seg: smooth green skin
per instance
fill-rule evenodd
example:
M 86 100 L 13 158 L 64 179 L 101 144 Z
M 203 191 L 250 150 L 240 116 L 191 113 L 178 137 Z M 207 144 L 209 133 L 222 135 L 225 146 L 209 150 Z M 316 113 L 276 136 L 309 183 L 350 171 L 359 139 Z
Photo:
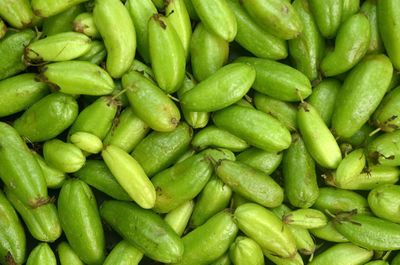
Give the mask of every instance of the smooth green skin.
M 3 191 L 0 191 L 0 252 L 0 262 L 4 263 L 7 258 L 8 253 L 10 253 L 16 263 L 21 264 L 24 262 L 26 253 L 26 238 L 23 226 L 18 216 L 13 207 L 4 195 Z
M 232 261 L 234 265 L 264 265 L 264 256 L 261 248 L 255 241 L 250 238 L 242 236 L 238 236 L 235 240 L 231 245 L 229 249 L 229 256 Z
M 103 229 L 95 197 L 90 188 L 86 183 L 81 180 L 75 179 L 71 179 L 66 182 L 61 189 L 58 199 L 58 208 L 61 225 L 71 247 L 83 262 L 89 264 L 102 264 L 105 257 L 105 242 Z
M 206 28 L 203 23 L 200 22 L 196 27 L 193 33 L 191 40 L 190 47 L 190 51 L 191 63 L 193 74 L 197 81 L 203 81 L 216 72 L 224 65 L 227 63 L 229 54 L 229 42 L 222 39 L 217 36 Z
M 57 263 L 56 258 L 54 253 L 50 247 L 47 243 L 40 243 L 32 250 L 28 257 L 26 265 L 57 265 Z
M 284 223 L 271 211 L 259 205 L 252 203 L 247 203 L 238 207 L 235 211 L 235 218 L 240 230 L 249 237 L 256 241 L 265 252 L 283 258 L 292 258 L 296 256 L 297 251 L 294 239 Z
M 188 224 L 190 218 L 193 212 L 195 205 L 196 204 L 192 201 L 194 200 L 189 200 L 176 208 L 165 215 L 164 219 L 177 234 L 178 236 L 182 236 Z
M 214 113 L 213 118 L 214 124 L 218 127 L 224 129 L 238 137 L 244 140 L 249 144 L 255 147 L 271 152 L 278 152 L 288 148 L 291 142 L 291 138 L 289 130 L 280 122 L 270 115 L 258 110 L 236 105 L 233 105 L 222 110 L 220 110 Z
M 354 68 L 347 76 L 338 94 L 335 107 L 332 118 L 332 126 L 337 135 L 344 137 L 350 137 L 356 133 L 369 118 L 373 113 L 383 98 L 392 77 L 393 67 L 389 59 L 384 55 L 369 55 Z
M 186 5 L 184 0 L 167 0 L 165 6 L 165 13 L 168 17 L 169 24 L 173 26 L 177 33 L 180 39 L 185 52 L 185 57 L 187 60 L 189 53 L 189 48 L 191 40 L 192 32 L 192 26 L 188 11 L 187 10 Z
M 226 1 L 227 0 L 191 0 L 196 12 L 204 26 L 220 38 L 224 40 L 229 42 L 233 41 L 237 33 L 237 22 L 234 13 Z
M 213 168 L 210 160 L 205 153 L 200 153 L 189 158 L 159 173 L 152 178 L 152 182 L 156 190 L 157 196 L 154 211 L 162 213 L 167 213 L 174 209 L 186 201 L 195 198 L 201 191 L 207 183 L 212 174 Z
M 396 255 L 391 262 L 391 265 L 399 265 L 400 263 L 400 254 L 396 254 Z
M 245 164 L 237 161 L 223 160 L 217 163 L 215 170 L 216 175 L 235 192 L 247 199 L 255 202 L 267 207 L 277 207 L 282 203 L 284 196 L 283 190 L 272 178 L 260 171 L 256 170 Z
M 300 96 L 304 99 L 311 95 L 312 90 L 310 80 L 302 72 L 282 63 L 266 59 L 250 57 L 240 57 L 234 61 L 236 62 L 249 63 L 256 69 L 256 78 L 252 88 L 261 93 L 280 100 L 285 101 L 297 102 L 301 100 Z
M 0 39 L 2 39 L 5 35 L 7 31 L 7 27 L 4 21 L 0 18 Z
M 372 135 L 374 136 L 369 136 L 369 134 L 375 129 L 372 127 L 367 123 L 366 123 L 352 136 L 349 138 L 343 138 L 342 141 L 347 142 L 356 147 L 360 146 L 364 146 L 368 144 L 374 139 L 377 137 L 377 134 Z
M 68 61 L 79 57 L 83 55 L 89 51 L 91 47 L 91 39 L 83 33 L 73 32 L 62 32 L 33 42 L 28 45 L 25 49 L 24 59 L 30 62 Z
M 129 70 L 130 71 L 136 71 L 142 73 L 146 78 L 155 83 L 155 76 L 153 71 L 152 68 L 147 65 L 136 59 L 135 59 L 132 64 Z
M 117 0 L 96 0 L 94 9 L 93 10 L 93 16 L 94 22 L 104 41 L 107 51 L 106 69 L 113 78 L 120 78 L 130 67 L 134 59 L 136 50 L 136 33 L 134 25 L 129 13 L 121 1 Z
M 193 128 L 202 128 L 206 126 L 209 120 L 209 118 L 210 114 L 206 112 L 192 112 L 187 109 L 184 105 L 180 104 L 182 113 L 184 117 L 186 122 Z M 194 88 L 197 84 L 196 80 L 194 78 L 190 73 L 186 73 L 183 83 L 182 87 L 177 91 L 178 98 L 181 99 L 184 94 L 185 93 L 190 90 Z
M 12 1 L 2 0 L 0 3 L 0 16 L 11 26 L 15 28 L 22 29 L 28 27 L 33 22 L 34 16 L 30 4 L 28 0 L 22 0 Z
M 400 131 L 397 130 L 391 133 L 385 133 L 379 136 L 372 141 L 368 146 L 368 151 L 367 155 L 369 160 L 374 164 L 378 164 L 388 166 L 400 166 Z
M 99 160 L 87 160 L 82 168 L 78 171 L 73 174 L 98 190 L 103 192 L 113 198 L 118 200 L 131 201 L 132 199 L 127 192 L 123 189 L 114 176 L 103 161 Z
M 86 61 L 66 61 L 64 62 L 59 62 L 46 65 L 41 72 L 41 78 L 51 86 L 61 92 L 68 94 L 74 94 L 95 95 L 97 96 L 110 94 L 114 90 L 115 86 L 113 81 L 109 74 L 104 69 L 97 65 Z
M 183 240 L 185 250 L 181 260 L 176 265 L 206 265 L 222 256 L 229 248 L 229 247 L 234 240 L 238 231 L 238 227 L 231 212 L 227 210 L 224 210 L 211 218 L 201 226 L 193 230 L 182 238 Z
M 337 168 L 342 159 L 341 151 L 333 135 L 314 107 L 310 104 L 305 102 L 300 104 L 300 108 L 297 114 L 297 121 L 299 129 L 308 151 L 314 159 L 320 166 L 331 169 Z
M 334 50 L 326 55 L 321 62 L 320 67 L 323 75 L 330 77 L 346 72 L 356 65 L 364 56 L 367 53 L 371 37 L 370 24 L 367 18 L 362 14 L 354 14 L 342 24 L 338 31 L 335 41 L 335 46 Z
M 319 76 L 319 64 L 323 56 L 325 49 L 325 41 L 321 35 L 311 12 L 309 4 L 307 0 L 297 0 L 293 2 L 293 8 L 297 13 L 303 25 L 303 30 L 301 35 L 296 38 L 289 41 L 289 52 L 292 58 L 295 68 L 307 76 L 312 81 L 316 80 Z
M 73 25 L 72 23 L 75 18 L 80 14 L 85 11 L 83 4 L 79 4 L 73 6 L 62 12 L 58 14 L 45 19 L 44 19 L 43 23 L 42 28 L 43 33 L 47 36 L 50 36 L 58 33 L 65 32 L 73 31 Z
M 61 0 L 32 0 L 31 3 L 33 12 L 36 16 L 43 17 L 50 17 L 58 14 L 74 6 L 84 2 L 87 2 L 89 0 L 71 0 L 67 1 Z
M 103 219 L 119 234 L 129 243 L 147 256 L 154 260 L 166 263 L 175 263 L 181 258 L 184 249 L 182 240 L 179 237 L 165 221 L 161 217 L 151 210 L 146 210 L 141 208 L 135 204 L 127 202 L 115 201 L 105 201 L 100 208 L 100 213 Z
M 46 182 L 40 167 L 30 150 L 14 128 L 6 123 L 0 122 L 0 173 L 0 177 L 3 182 L 8 188 L 13 190 L 22 202 L 29 207 L 38 207 L 49 200 L 47 189 Z
M 313 259 L 314 260 L 308 264 L 310 265 L 361 265 L 369 261 L 373 256 L 373 251 L 362 248 L 351 243 L 340 243 L 342 244 L 337 244 L 331 247 Z
M 20 199 L 16 195 L 13 191 L 7 189 L 5 190 L 7 198 L 21 217 L 29 232 L 34 238 L 40 241 L 47 242 L 53 242 L 59 238 L 62 234 L 62 230 L 58 214 L 56 207 L 53 203 L 41 206 L 33 209 L 28 206 L 24 205 Z
M 228 0 L 226 1 L 232 10 L 236 18 L 237 24 L 237 32 L 235 40 L 238 43 L 244 48 L 256 56 L 256 57 L 274 60 L 277 60 L 286 58 L 288 54 L 287 45 L 285 41 L 267 32 L 250 17 L 246 10 L 242 6 L 238 0 Z
M 107 257 L 103 264 L 104 265 L 116 265 L 114 264 L 123 265 L 138 265 L 141 260 L 143 256 L 143 253 L 141 252 L 126 241 L 122 240 L 114 247 Z
M 290 259 L 286 258 L 281 258 L 274 255 L 270 254 L 265 251 L 263 251 L 265 256 L 276 265 L 304 265 L 303 260 L 299 253 L 298 253 L 294 256 L 295 257 Z
M 333 112 L 335 106 L 336 98 L 342 84 L 336 79 L 331 79 L 327 78 L 329 79 L 325 79 L 313 88 L 313 92 L 307 100 L 307 102 L 314 106 L 317 111 L 325 123 L 329 128 Z
M 305 229 L 311 229 L 324 227 L 328 222 L 328 220 L 324 213 L 318 210 L 314 209 L 298 209 L 287 214 L 282 218 L 283 222 L 290 225 L 295 226 L 301 227 Z
M 169 132 L 174 130 L 178 124 L 181 116 L 179 110 L 174 102 L 157 86 L 140 73 L 136 71 L 132 71 L 122 77 L 122 82 L 124 89 L 128 89 L 126 93 L 131 107 L 136 115 L 140 118 L 154 130 L 162 132 Z
M 400 170 L 396 167 L 377 165 L 375 166 L 371 166 L 368 168 L 369 172 L 361 174 L 354 178 L 350 180 L 350 179 L 344 184 L 342 184 L 340 188 L 344 189 L 353 190 L 370 190 L 380 185 L 385 184 L 392 184 L 396 183 L 399 179 L 400 174 Z M 335 176 L 333 173 L 333 179 L 328 178 L 326 181 L 328 185 L 336 186 L 335 183 Z
M 307 229 L 297 226 L 288 224 L 287 227 L 290 231 L 295 241 L 298 251 L 305 255 L 311 255 L 314 253 L 316 246 L 314 240 Z M 292 210 L 284 204 L 281 204 L 281 205 L 275 208 L 271 209 L 278 217 L 282 219 L 285 215 L 291 212 Z
M 366 165 L 366 160 L 364 150 L 360 148 L 353 151 L 344 157 L 340 163 L 336 171 L 335 178 L 335 184 L 339 187 L 346 186 L 348 181 L 351 182 L 361 174 Z
M 184 48 L 179 36 L 173 25 L 168 18 L 160 14 L 155 14 L 149 19 L 148 26 L 149 50 L 152 68 L 154 72 L 157 83 L 162 90 L 170 94 L 176 92 L 182 85 L 185 74 L 186 61 Z
M 400 69 L 400 50 L 397 44 L 400 40 L 400 29 L 399 25 L 400 21 L 398 0 L 389 0 L 387 1 L 377 1 L 377 18 L 378 22 L 379 32 L 384 44 L 385 49 L 391 61 L 396 69 Z
M 343 1 L 347 0 L 329 0 L 325 1 L 313 0 L 309 0 L 310 7 L 317 25 L 322 36 L 329 39 L 335 37 L 337 31 L 341 23 L 343 10 Z
M 105 163 L 121 186 L 138 205 L 145 209 L 150 209 L 154 207 L 156 199 L 156 192 L 154 187 L 140 164 L 131 156 L 126 152 L 120 148 L 112 145 L 109 145 L 104 148 L 101 154 Z
M 101 139 L 101 140 L 105 138 L 107 134 L 112 127 L 113 121 L 118 109 L 118 103 L 110 97 L 101 97 L 81 111 L 76 119 L 72 125 L 68 133 L 68 139 L 73 134 L 77 132 L 87 132 L 97 136 Z
M 191 148 L 188 148 L 185 153 L 184 153 L 177 159 L 176 163 L 182 162 L 183 161 L 192 156 L 197 152 Z M 233 156 L 235 155 L 232 152 Z
M 71 143 L 72 143 L 82 150 L 82 151 L 87 152 L 91 154 L 96 154 L 100 152 L 103 148 L 103 144 L 100 138 L 93 134 L 85 132 L 77 132 L 73 134 L 72 134 L 70 138 Z
M 0 81 L 6 78 L 14 75 L 26 69 L 26 67 L 23 63 L 21 59 L 25 48 L 36 35 L 34 31 L 30 29 L 26 29 L 18 32 L 9 31 L 4 38 L 0 40 L 0 52 L 3 56 L 0 57 Z
M 139 53 L 146 63 L 150 62 L 149 46 L 148 33 L 148 22 L 151 16 L 158 12 L 156 8 L 151 0 L 128 0 L 125 5 L 128 10 L 135 27 L 136 32 L 137 44 L 137 49 Z
M 378 28 L 377 9 L 377 1 L 375 0 L 367 0 L 361 5 L 360 12 L 361 14 L 365 15 L 368 19 L 370 23 L 371 40 L 370 41 L 367 54 L 376 54 L 383 53 L 384 51 L 384 47 L 382 39 Z
M 345 216 L 346 220 L 334 219 L 335 228 L 351 242 L 367 249 L 380 250 L 396 250 L 400 249 L 400 225 L 395 223 L 371 216 L 358 214 L 349 217 Z M 355 222 L 359 224 L 353 224 L 352 222 Z
M 67 177 L 67 175 L 59 170 L 48 165 L 47 164 L 42 156 L 37 153 L 32 151 L 32 152 L 42 171 L 48 188 L 55 189 L 60 188 L 65 181 Z
M 58 243 L 57 250 L 58 254 L 61 265 L 84 265 L 83 263 L 78 256 L 70 246 L 67 242 L 63 241 L 59 244 Z
M 129 153 L 134 149 L 137 145 L 146 135 L 149 131 L 149 126 L 142 120 L 134 114 L 133 110 L 128 106 L 121 114 L 121 115 L 113 121 L 117 125 L 112 127 L 106 136 L 103 142 L 104 145 L 109 145 L 111 144 L 119 147 L 125 151 Z
M 196 150 L 202 150 L 208 147 L 219 147 L 228 149 L 234 152 L 240 152 L 244 150 L 250 146 L 243 140 L 239 138 L 225 130 L 212 125 L 210 125 L 196 133 L 191 143 L 192 147 Z
M 295 38 L 300 35 L 303 29 L 303 25 L 301 20 L 299 16 L 296 11 L 290 3 L 291 2 L 276 0 L 270 0 L 266 1 L 258 0 L 243 0 L 242 3 L 244 7 L 247 11 L 251 18 L 257 23 L 265 30 L 271 34 L 277 37 L 282 39 L 287 40 Z
M 154 131 L 142 140 L 135 148 L 131 154 L 141 165 L 143 169 L 149 177 L 151 177 L 170 166 L 186 151 L 190 144 L 193 134 L 193 130 L 185 123 L 183 122 L 178 124 L 175 130 L 171 132 L 158 132 Z
M 323 240 L 331 242 L 342 243 L 344 243 L 350 241 L 346 238 L 336 230 L 332 221 L 330 219 L 327 224 L 326 226 L 320 228 L 312 229 L 309 230 L 312 235 Z
M 312 207 L 323 212 L 327 210 L 331 213 L 335 214 L 341 212 L 349 212 L 357 208 L 357 213 L 363 213 L 365 214 L 370 212 L 368 203 L 366 198 L 355 192 L 341 189 L 337 189 L 332 187 L 320 187 L 320 195 Z
M 79 148 L 72 144 L 64 142 L 58 139 L 52 139 L 54 140 L 46 141 L 43 145 L 43 153 L 45 161 L 51 166 L 63 172 L 68 173 L 72 173 L 78 171 L 84 164 L 86 160 L 85 156 Z
M 341 21 L 343 22 L 345 21 L 354 14 L 358 12 L 360 8 L 360 0 L 342 0 L 343 2 L 342 12 Z
M 364 264 L 366 265 L 389 265 L 389 262 L 382 260 L 374 260 L 376 261 L 371 261 L 367 263 Z
M 232 189 L 216 176 L 213 175 L 197 198 L 193 213 L 191 219 L 190 223 L 191 227 L 197 227 L 205 223 L 208 219 L 224 209 L 228 207 L 232 194 Z
M 283 156 L 282 153 L 270 152 L 265 151 L 257 148 L 252 147 L 237 155 L 236 159 L 241 162 L 255 169 L 261 170 L 264 174 L 269 175 L 274 172 L 276 168 L 280 165 Z
M 0 81 L 0 117 L 4 117 L 9 115 L 14 114 L 25 109 L 29 107 L 49 93 L 48 86 L 44 83 L 35 81 L 36 74 L 30 73 L 25 73 L 27 74 L 22 74 Z
M 199 21 L 200 20 L 194 7 L 191 1 L 192 0 L 184 0 L 184 3 L 191 20 L 195 21 Z
M 103 61 L 106 57 L 107 52 L 103 42 L 102 42 L 98 40 L 94 40 L 91 42 L 91 46 L 89 51 L 82 56 L 77 59 L 83 61 L 88 61 L 94 64 L 98 64 Z
M 219 110 L 229 106 L 241 99 L 250 89 L 256 77 L 256 73 L 253 67 L 250 65 L 242 63 L 231 63 L 221 68 L 204 80 L 198 84 L 192 89 L 182 95 L 180 102 L 187 110 L 209 112 Z
M 251 202 L 239 194 L 235 192 L 234 192 L 232 196 L 232 198 L 230 208 L 235 209 L 241 205 L 247 203 Z
M 373 213 L 377 216 L 388 220 L 396 223 L 400 223 L 400 213 L 399 209 L 400 193 L 400 186 L 396 185 L 389 184 L 383 185 L 377 187 L 370 191 L 368 198 L 368 203 Z
M 17 119 L 14 121 L 14 127 L 20 135 L 26 138 L 30 142 L 41 142 L 49 140 L 57 136 L 69 127 L 70 127 L 78 115 L 78 104 L 72 96 L 56 92 L 48 95 L 36 102 Z
M 209 264 L 212 265 L 231 265 L 231 261 L 229 257 L 228 253 L 226 253 L 215 261 Z
M 91 13 L 86 12 L 79 14 L 73 21 L 73 29 L 75 32 L 79 32 L 84 34 L 89 37 L 95 39 L 100 38 L 100 34 L 97 29 L 94 23 L 93 14 Z
M 385 96 L 377 109 L 374 113 L 372 117 L 375 125 L 381 129 L 386 132 L 392 132 L 400 128 L 400 87 L 397 87 L 391 91 Z
M 284 180 L 285 193 L 291 205 L 302 208 L 308 208 L 312 206 L 319 196 L 319 190 L 318 186 L 314 160 L 313 159 L 307 150 L 303 140 L 302 139 L 299 134 L 294 134 L 292 143 L 288 150 L 284 153 L 282 165 Z
M 160 9 L 162 9 L 164 7 L 165 3 L 165 1 L 163 0 L 151 0 L 156 7 Z

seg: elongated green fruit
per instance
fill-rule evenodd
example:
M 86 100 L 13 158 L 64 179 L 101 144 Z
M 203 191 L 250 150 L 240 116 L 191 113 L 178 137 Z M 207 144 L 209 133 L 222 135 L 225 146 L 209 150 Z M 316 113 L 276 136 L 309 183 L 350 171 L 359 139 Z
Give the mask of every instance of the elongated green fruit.
M 210 76 L 221 68 L 227 62 L 229 53 L 229 42 L 226 41 L 217 36 L 211 31 L 210 31 L 200 22 L 196 27 L 193 33 L 190 46 L 190 51 L 191 63 L 193 74 L 197 81 L 202 81 Z
M 0 81 L 0 117 L 7 116 L 16 113 L 25 109 L 29 107 L 42 98 L 49 92 L 48 86 L 44 83 L 35 81 L 36 74 L 30 73 L 25 73 L 27 74 L 22 74 Z
M 300 109 L 298 110 L 297 117 L 298 126 L 301 133 L 306 146 L 311 155 L 318 164 L 324 167 L 334 169 L 338 166 L 342 158 L 341 155 L 340 149 L 334 137 L 314 107 L 305 102 L 300 104 Z
M 237 155 L 236 159 L 241 162 L 253 168 L 261 171 L 265 174 L 269 175 L 274 172 L 279 165 L 282 160 L 282 153 L 270 152 L 265 151 L 257 148 L 252 147 Z
M 363 58 L 367 51 L 369 46 L 371 33 L 370 30 L 370 25 L 368 20 L 363 14 L 356 14 L 348 18 L 339 29 L 335 41 L 335 49 L 326 55 L 322 61 L 320 66 L 322 73 L 326 76 L 334 76 L 346 72 L 358 63 Z
M 400 256 L 398 253 L 393 259 L 391 265 L 396 265 L 400 264 Z
M 49 64 L 44 67 L 41 73 L 41 79 L 57 90 L 64 93 L 69 94 L 101 95 L 106 95 L 111 93 L 114 89 L 114 84 L 111 78 L 106 71 L 99 66 L 89 62 L 83 61 L 64 61 L 66 62 L 61 62 Z
M 284 155 L 282 164 L 283 166 L 283 172 L 286 196 L 291 204 L 296 207 L 307 208 L 312 206 L 319 196 L 319 191 L 314 161 L 307 150 L 304 142 L 299 134 L 293 134 L 293 141 L 291 145 Z
M 369 136 L 369 134 L 375 129 L 372 127 L 367 123 L 366 123 L 352 136 L 348 138 L 343 138 L 342 142 L 343 141 L 349 143 L 354 146 L 365 146 L 372 142 L 378 135 L 376 134 Z
M 213 176 L 209 181 L 200 194 L 196 202 L 193 213 L 191 219 L 191 227 L 197 227 L 201 225 L 207 221 L 211 217 L 226 208 L 229 204 L 232 194 L 232 189 L 216 176 Z
M 107 57 L 106 66 L 107 70 L 113 78 L 119 78 L 128 70 L 132 63 L 135 56 L 136 48 L 136 33 L 134 25 L 128 11 L 120 0 L 96 0 L 94 9 L 93 10 L 93 16 L 94 22 L 104 41 L 107 51 Z
M 301 72 L 287 65 L 277 62 L 271 60 L 251 57 L 240 57 L 234 61 L 236 62 L 249 63 L 256 69 L 256 78 L 253 87 L 256 91 L 280 100 L 287 101 L 300 101 L 302 96 L 303 100 L 308 97 L 312 92 L 310 80 Z
M 100 138 L 93 134 L 85 132 L 77 132 L 73 134 L 72 134 L 70 138 L 71 143 L 75 145 L 83 151 L 93 154 L 96 154 L 100 152 L 103 148 L 103 144 Z
M 353 151 L 344 158 L 340 163 L 336 171 L 335 178 L 335 182 L 338 187 L 345 186 L 348 180 L 351 181 L 355 178 L 361 174 L 366 164 L 366 161 L 363 149 L 358 149 Z
M 298 252 L 293 258 L 287 259 L 289 258 L 281 258 L 275 255 L 269 253 L 265 251 L 263 251 L 266 257 L 277 265 L 304 265 L 303 260 L 300 254 Z
M 80 14 L 72 21 L 74 31 L 82 33 L 89 37 L 96 39 L 100 37 L 100 34 L 97 29 L 94 23 L 93 14 L 91 13 L 85 12 Z
M 203 111 L 208 112 L 222 109 L 236 102 L 244 96 L 250 89 L 256 77 L 256 72 L 252 66 L 242 63 L 232 63 L 220 69 L 203 81 L 198 84 L 192 89 L 183 94 L 181 100 L 181 104 L 185 106 L 185 108 L 191 111 Z
M 180 118 L 180 114 L 179 110 L 175 104 L 162 90 L 140 73 L 136 71 L 132 71 L 122 77 L 122 82 L 124 89 L 127 89 L 127 94 L 130 105 L 136 115 L 140 118 L 154 130 L 164 132 L 169 132 L 174 130 L 179 122 Z
M 50 17 L 58 14 L 77 4 L 88 1 L 89 0 L 72 0 L 68 1 L 58 0 L 32 0 L 31 3 L 34 14 L 40 17 Z
M 343 22 L 347 20 L 350 16 L 358 12 L 358 11 L 360 7 L 360 0 L 342 0 L 343 2 L 342 12 L 341 21 Z
M 312 209 L 298 209 L 287 214 L 282 218 L 284 223 L 300 227 L 307 229 L 311 229 L 324 227 L 327 223 L 328 222 L 327 218 L 324 214 L 324 213 L 318 210 Z
M 400 103 L 399 105 L 400 97 L 400 87 L 397 87 L 388 93 L 383 99 L 378 108 L 373 115 L 373 119 L 376 126 L 377 126 L 386 132 L 392 132 L 396 130 L 400 127 Z
M 22 137 L 23 136 L 31 142 L 42 142 L 56 137 L 71 125 L 78 115 L 78 104 L 72 96 L 57 92 L 49 95 L 36 102 L 17 119 L 14 123 L 14 127 Z
M 375 54 L 382 53 L 384 50 L 384 46 L 381 35 L 380 34 L 378 26 L 377 11 L 377 1 L 375 0 L 367 0 L 361 5 L 360 12 L 361 13 L 366 16 L 370 23 L 371 38 L 367 54 Z
M 138 265 L 141 260 L 143 256 L 143 253 L 141 252 L 126 241 L 122 240 L 114 247 L 107 257 L 103 264 L 104 265 L 124 264 L 131 265 Z
M 56 265 L 57 263 L 56 258 L 54 253 L 50 247 L 47 243 L 39 243 L 31 252 L 27 260 L 27 265 Z
M 103 42 L 102 42 L 98 40 L 92 40 L 90 48 L 90 50 L 82 56 L 77 59 L 81 61 L 86 61 L 90 62 L 94 64 L 98 64 L 103 61 L 106 57 L 107 52 Z
M 288 1 L 270 0 L 266 1 L 256 0 L 242 0 L 243 6 L 248 12 L 251 17 L 265 30 L 277 37 L 286 40 L 295 38 L 302 32 L 303 28 L 303 24 L 296 11 L 293 7 Z
M 293 2 L 293 8 L 297 13 L 303 25 L 303 31 L 301 35 L 289 41 L 289 52 L 293 59 L 295 68 L 307 76 L 312 81 L 316 80 L 319 75 L 319 64 L 325 50 L 325 42 L 319 31 L 307 0 L 297 0 Z
M 310 232 L 316 237 L 326 241 L 338 243 L 342 243 L 349 242 L 349 240 L 337 231 L 331 219 L 330 221 L 328 221 L 327 225 L 323 227 L 314 229 L 310 229 Z
M 63 241 L 59 244 L 58 243 L 57 250 L 58 254 L 61 265 L 84 265 L 83 263 L 78 256 L 70 246 L 67 242 Z
M 371 142 L 368 146 L 368 153 L 367 153 L 369 161 L 370 161 L 374 164 L 378 164 L 388 166 L 400 166 L 400 131 L 397 130 L 391 133 L 385 133 L 379 136 Z
M 244 140 L 248 143 L 263 150 L 273 152 L 278 152 L 289 147 L 291 140 L 290 132 L 277 120 L 270 115 L 257 110 L 236 105 L 233 105 L 224 109 L 214 113 L 213 120 L 216 126 L 222 128 Z
M 364 264 L 366 265 L 389 265 L 389 262 L 388 261 L 380 260 L 373 260 L 375 261 L 371 261 L 367 263 Z
M 100 213 L 103 219 L 127 241 L 151 259 L 165 263 L 176 263 L 181 259 L 184 249 L 183 242 L 167 223 L 158 215 L 153 211 L 143 209 L 133 203 L 117 201 L 105 201 L 100 208 Z
M 5 23 L 1 18 L 0 20 L 0 39 L 1 39 L 5 36 L 7 31 L 7 27 Z
M 228 253 L 225 254 L 213 262 L 209 264 L 211 265 L 230 265 L 231 263 L 231 261 L 229 257 Z
M 331 38 L 335 37 L 337 31 L 341 23 L 343 10 L 343 0 L 332 0 L 324 1 L 314 0 L 310 0 L 309 3 L 314 17 L 317 25 L 323 37 L 327 38 Z
M 352 70 L 346 78 L 337 96 L 336 104 L 332 118 L 332 126 L 337 135 L 344 137 L 350 137 L 356 133 L 369 118 L 378 106 L 386 91 L 392 77 L 393 67 L 389 59 L 384 55 L 369 55 Z
M 236 241 L 230 246 L 229 252 L 229 256 L 235 265 L 242 265 L 246 264 L 259 265 L 264 265 L 264 258 L 262 250 L 260 246 L 253 240 L 247 237 L 239 236 L 234 240 Z
M 102 156 L 107 166 L 120 184 L 133 200 L 139 204 L 142 208 L 149 209 L 153 208 L 156 200 L 156 192 L 153 185 L 147 176 L 140 164 L 136 160 L 123 150 L 113 145 L 110 145 L 105 147 L 102 152 Z
M 252 203 L 247 203 L 238 207 L 235 211 L 235 216 L 239 229 L 249 237 L 256 241 L 265 252 L 282 258 L 294 258 L 297 252 L 295 242 L 290 232 L 285 225 L 274 213 L 259 205 Z
M 9 31 L 4 38 L 0 40 L 0 52 L 3 56 L 0 57 L 0 81 L 6 78 L 14 75 L 26 69 L 26 65 L 22 61 L 21 59 L 23 55 L 24 49 L 30 42 L 35 36 L 35 32 L 31 29 L 28 29 L 17 32 L 13 32 Z
M 193 201 L 194 200 L 189 200 L 176 208 L 165 215 L 164 219 L 178 235 L 178 236 L 182 236 L 182 235 L 187 227 L 195 205 Z
M 373 251 L 363 248 L 351 243 L 344 243 L 340 244 L 337 244 L 330 248 L 325 251 L 316 257 L 315 257 L 313 261 L 308 264 L 312 265 L 332 265 L 341 264 L 354 265 L 363 264 L 369 261 L 373 256 Z
M 30 26 L 33 20 L 34 16 L 29 1 L 22 0 L 12 1 L 2 0 L 0 3 L 0 15 L 10 26 L 21 29 Z
M 142 73 L 146 78 L 155 83 L 155 77 L 154 72 L 151 67 L 145 64 L 140 61 L 135 59 L 132 64 L 129 70 L 129 72 L 132 71 L 136 71 Z
M 369 193 L 368 198 L 368 203 L 371 209 L 376 216 L 383 218 L 396 223 L 400 223 L 400 213 L 398 210 L 397 206 L 396 206 L 400 199 L 400 186 L 389 184 L 385 184 L 387 185 L 382 185 L 375 188 Z
M 0 220 L 0 262 L 6 264 L 6 261 L 10 256 L 16 263 L 21 264 L 25 261 L 26 249 L 26 238 L 25 234 L 24 229 L 20 220 L 13 207 L 4 195 L 5 194 L 0 190 L 0 213 L 2 217 Z
M 41 155 L 33 151 L 32 152 L 42 171 L 48 188 L 60 188 L 65 181 L 67 177 L 67 175 L 63 172 L 55 168 L 49 166 Z
M 225 0 L 219 0 L 215 1 L 209 0 L 191 0 L 192 3 L 200 19 L 205 26 L 207 28 L 221 38 L 229 42 L 233 41 L 236 35 L 237 31 L 237 24 L 235 16 L 233 12 Z
M 274 60 L 277 60 L 286 58 L 288 54 L 286 42 L 283 40 L 267 32 L 251 18 L 245 9 L 240 4 L 240 0 L 227 0 L 228 5 L 230 6 L 232 10 L 235 15 L 237 23 L 237 32 L 235 40 L 238 43 L 244 48 L 256 56 L 256 57 Z
M 40 241 L 47 242 L 53 242 L 61 236 L 62 230 L 57 210 L 53 203 L 47 204 L 37 208 L 32 209 L 28 206 L 24 205 L 20 199 L 16 195 L 12 190 L 6 189 L 5 191 L 8 199 L 21 217 L 29 232 L 34 238 Z
M 238 231 L 238 227 L 234 221 L 232 213 L 227 210 L 225 210 L 211 217 L 206 223 L 192 231 L 183 237 L 184 249 L 185 249 L 181 261 L 175 264 L 184 265 L 194 264 L 203 265 L 209 264 L 224 254 L 229 248 L 229 247 L 234 240 Z
M 54 139 L 44 143 L 43 148 L 43 153 L 45 161 L 51 166 L 63 172 L 68 173 L 72 173 L 78 171 L 84 164 L 86 159 L 82 152 L 79 148 L 74 145 L 70 143 L 66 143 L 58 139 Z
M 79 4 L 73 6 L 58 14 L 45 19 L 44 19 L 42 27 L 42 32 L 47 36 L 49 36 L 57 34 L 62 32 L 66 32 L 73 31 L 73 25 L 72 23 L 75 18 L 80 14 L 85 11 L 83 4 Z
M 47 190 L 46 182 L 40 167 L 24 141 L 20 137 L 15 129 L 6 123 L 0 122 L 0 162 L 0 177 L 6 186 L 15 193 L 22 202 L 24 204 L 28 207 L 36 208 L 41 206 L 49 201 Z
M 152 68 L 154 72 L 156 81 L 161 89 L 168 93 L 176 92 L 181 87 L 184 78 L 186 61 L 184 48 L 178 34 L 174 28 L 174 27 L 167 18 L 160 14 L 154 14 L 150 19 L 148 23 L 148 27 L 149 49 Z

